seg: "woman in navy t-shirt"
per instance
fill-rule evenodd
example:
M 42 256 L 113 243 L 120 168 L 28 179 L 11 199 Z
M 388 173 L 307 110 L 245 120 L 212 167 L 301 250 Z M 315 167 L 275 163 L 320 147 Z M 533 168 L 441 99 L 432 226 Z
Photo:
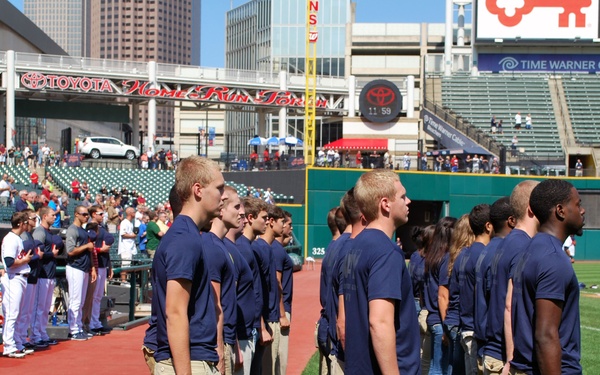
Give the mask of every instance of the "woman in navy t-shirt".
M 425 253 L 425 280 L 424 297 L 425 307 L 428 311 L 427 324 L 429 332 L 431 336 L 431 359 L 429 375 L 446 374 L 448 367 L 448 357 L 447 348 L 442 342 L 443 337 L 442 318 L 438 303 L 438 292 L 440 283 L 447 278 L 447 273 L 448 255 L 452 234 L 456 219 L 451 217 L 443 217 L 436 225 L 431 242 Z
M 431 349 L 430 336 L 427 328 L 426 319 L 429 312 L 424 307 L 425 260 L 425 251 L 432 238 L 435 227 L 433 224 L 426 227 L 414 227 L 412 233 L 411 239 L 418 249 L 411 255 L 408 269 L 411 276 L 416 309 L 419 315 L 418 319 L 420 328 L 421 340 L 421 370 L 423 374 L 428 373 L 431 359 Z

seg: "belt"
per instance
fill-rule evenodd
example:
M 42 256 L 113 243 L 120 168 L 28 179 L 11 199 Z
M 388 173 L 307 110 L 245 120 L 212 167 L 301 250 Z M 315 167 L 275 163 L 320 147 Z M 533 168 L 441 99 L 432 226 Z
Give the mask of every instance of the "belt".
M 15 273 L 14 275 L 22 276 L 25 277 L 29 277 L 30 275 L 30 273 Z

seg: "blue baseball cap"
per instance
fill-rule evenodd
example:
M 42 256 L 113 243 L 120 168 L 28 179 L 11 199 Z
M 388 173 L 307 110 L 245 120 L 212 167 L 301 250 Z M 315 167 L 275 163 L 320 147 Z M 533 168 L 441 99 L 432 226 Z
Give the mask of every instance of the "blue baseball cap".
M 30 240 L 27 240 L 23 241 L 23 249 L 26 253 L 27 252 L 34 249 L 35 247 L 35 245 L 34 241 Z
M 34 244 L 39 250 L 43 252 L 45 248 L 45 247 L 44 243 L 38 240 L 34 240 Z
M 105 244 L 110 246 L 111 245 L 114 243 L 115 239 L 113 235 L 107 232 L 104 236 L 104 240 Z
M 64 247 L 64 243 L 62 237 L 61 237 L 58 235 L 53 235 L 52 238 L 52 244 L 56 246 L 56 248 L 61 249 Z
M 87 232 L 89 240 L 91 241 L 95 241 L 97 237 L 97 233 L 96 232 L 92 230 L 88 230 Z

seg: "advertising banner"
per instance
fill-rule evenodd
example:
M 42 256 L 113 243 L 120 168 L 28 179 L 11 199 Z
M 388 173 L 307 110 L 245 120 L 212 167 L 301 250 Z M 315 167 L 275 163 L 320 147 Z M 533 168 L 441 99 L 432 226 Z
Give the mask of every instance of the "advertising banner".
M 453 127 L 448 124 L 443 120 L 425 108 L 421 110 L 421 115 L 425 132 L 433 137 L 437 141 L 449 149 L 465 149 L 478 148 L 480 146 Z
M 506 1 L 501 0 L 477 0 L 476 36 L 477 39 L 515 39 L 528 40 L 593 39 L 599 37 L 599 0 L 573 0 L 569 1 L 541 0 Z
M 580 54 L 479 54 L 478 68 L 480 71 L 501 72 L 588 72 L 594 73 L 600 71 L 600 55 Z

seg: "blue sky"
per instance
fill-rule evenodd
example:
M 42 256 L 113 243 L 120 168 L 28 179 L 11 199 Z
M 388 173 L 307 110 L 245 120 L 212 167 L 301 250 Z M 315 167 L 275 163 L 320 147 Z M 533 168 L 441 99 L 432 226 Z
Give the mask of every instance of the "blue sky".
M 444 22 L 445 6 L 445 0 L 421 0 L 417 1 L 403 0 L 353 0 L 357 4 L 356 21 L 363 23 L 397 23 Z M 230 0 L 203 0 L 202 19 L 202 40 L 201 65 L 208 67 L 224 67 L 224 56 L 225 14 L 230 8 Z M 22 11 L 23 7 L 23 0 L 8 0 Z M 247 2 L 247 0 L 233 0 L 234 7 Z

